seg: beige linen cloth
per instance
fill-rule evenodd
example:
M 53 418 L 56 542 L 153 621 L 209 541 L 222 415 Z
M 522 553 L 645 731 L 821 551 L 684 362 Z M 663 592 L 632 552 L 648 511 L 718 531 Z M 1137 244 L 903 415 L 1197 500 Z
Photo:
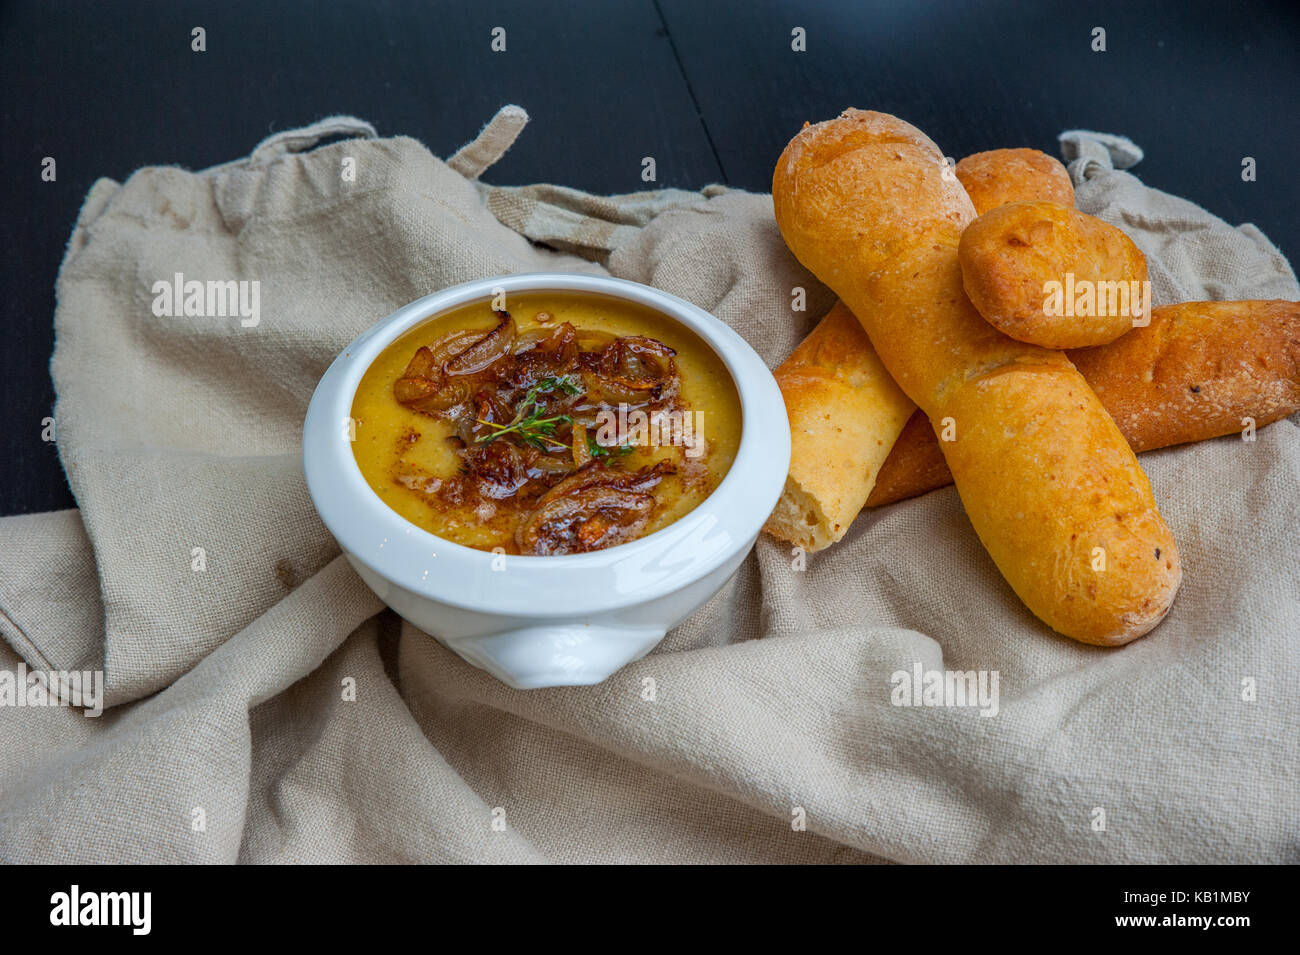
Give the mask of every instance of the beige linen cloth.
M 313 387 L 331 359 L 357 334 L 407 301 L 470 278 L 544 269 L 607 273 L 678 293 L 734 326 L 775 366 L 829 307 L 833 297 L 789 256 L 774 224 L 770 197 L 717 187 L 600 198 L 555 186 L 487 187 L 478 181 L 528 119 L 510 106 L 447 163 L 410 138 L 377 139 L 368 125 L 344 116 L 269 139 L 247 159 L 202 172 L 145 167 L 122 184 L 101 179 L 88 194 L 59 276 L 56 327 L 57 445 L 80 509 L 0 520 L 0 669 L 106 669 L 109 708 L 97 719 L 70 708 L 0 708 L 0 861 L 255 862 L 1300 862 L 1300 546 L 1300 430 L 1294 417 L 1260 430 L 1252 443 L 1235 436 L 1142 456 L 1183 554 L 1185 582 L 1171 615 L 1154 634 L 1122 650 L 1091 649 L 1055 635 L 1024 610 L 979 545 L 951 488 L 864 515 L 838 547 L 805 559 L 765 537 L 731 583 L 648 657 L 596 687 L 512 691 L 385 610 L 348 567 L 310 505 L 300 468 L 300 425 Z M 1157 299 L 1300 297 L 1288 263 L 1255 227 L 1233 227 L 1112 167 L 1097 139 L 1072 133 L 1079 206 L 1125 228 L 1150 257 Z M 996 717 L 967 708 L 893 706 L 891 673 L 923 669 L 996 671 L 1001 695 Z M 260 282 L 260 318 L 155 316 L 152 284 L 178 273 L 188 279 Z M 808 311 L 791 312 L 793 287 L 808 289 Z M 359 135 L 310 150 L 320 137 Z

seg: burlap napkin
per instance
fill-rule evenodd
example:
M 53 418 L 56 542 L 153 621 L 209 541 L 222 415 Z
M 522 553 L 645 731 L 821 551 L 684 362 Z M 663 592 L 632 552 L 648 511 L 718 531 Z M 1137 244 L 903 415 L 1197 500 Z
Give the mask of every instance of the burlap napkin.
M 734 326 L 775 365 L 833 300 L 784 250 L 767 197 L 718 187 L 598 198 L 555 186 L 489 187 L 477 181 L 520 132 L 527 115 L 510 106 L 446 164 L 409 138 L 377 139 L 368 124 L 342 116 L 268 139 L 249 158 L 200 173 L 146 167 L 121 184 L 101 179 L 87 197 L 59 277 L 55 357 L 58 447 L 80 510 L 0 520 L 0 670 L 105 668 L 109 709 L 98 719 L 61 707 L 0 707 L 0 859 L 7 861 L 690 861 L 694 862 L 1297 861 L 1298 757 L 1300 586 L 1294 519 L 1300 511 L 1300 432 L 1293 418 L 1261 430 L 1253 443 L 1232 437 L 1142 457 L 1182 550 L 1186 581 L 1172 614 L 1155 634 L 1122 651 L 1089 649 L 1054 635 L 1023 610 L 978 544 L 951 488 L 864 515 L 841 545 L 807 559 L 765 538 L 734 580 L 655 652 L 597 687 L 523 692 L 507 689 L 385 610 L 342 560 L 307 499 L 299 461 L 300 422 L 317 377 L 348 340 L 404 302 L 469 278 L 540 269 L 606 272 L 681 294 Z M 1129 230 L 1151 259 L 1157 299 L 1300 297 L 1288 264 L 1257 229 L 1229 225 L 1098 160 L 1079 165 L 1078 205 Z M 999 679 L 996 716 L 969 706 L 900 706 L 893 674 L 980 670 Z M 258 283 L 258 307 L 229 316 L 170 314 L 157 288 L 182 279 Z M 793 287 L 807 289 L 808 311 L 791 312 Z M 323 135 L 363 136 L 305 152 Z

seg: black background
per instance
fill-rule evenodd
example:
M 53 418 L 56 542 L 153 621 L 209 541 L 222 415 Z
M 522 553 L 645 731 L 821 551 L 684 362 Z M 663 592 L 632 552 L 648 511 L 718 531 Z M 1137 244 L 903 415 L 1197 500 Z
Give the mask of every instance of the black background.
M 54 404 L 49 374 L 55 274 L 82 198 L 98 176 L 122 180 L 143 164 L 202 168 L 244 155 L 266 135 L 341 112 L 374 122 L 381 135 L 414 135 L 438 155 L 449 155 L 505 102 L 525 106 L 533 120 L 513 149 L 485 178 L 503 184 L 549 181 L 597 192 L 639 191 L 642 156 L 655 156 L 659 185 L 698 188 L 713 182 L 767 192 L 775 157 L 804 121 L 828 118 L 850 105 L 894 112 L 927 131 L 951 157 L 1002 146 L 1032 146 L 1057 154 L 1055 136 L 1070 127 L 1128 134 L 1147 154 L 1135 171 L 1146 183 L 1198 202 L 1231 223 L 1254 222 L 1290 256 L 1300 255 L 1296 171 L 1300 142 L 1300 3 L 1115 2 L 785 2 L 778 0 L 623 0 L 398 3 L 381 0 L 72 3 L 26 0 L 0 6 L 3 199 L 3 337 L 0 514 L 14 514 L 73 506 L 53 445 L 40 441 L 41 422 Z M 206 28 L 207 52 L 191 52 L 190 29 Z M 491 29 L 506 28 L 507 52 L 490 51 Z M 791 52 L 791 29 L 807 30 L 807 53 Z M 57 159 L 57 182 L 41 181 L 41 160 Z M 1240 179 L 1245 155 L 1257 159 L 1257 182 Z M 1106 29 L 1107 52 L 1092 52 L 1091 31 Z

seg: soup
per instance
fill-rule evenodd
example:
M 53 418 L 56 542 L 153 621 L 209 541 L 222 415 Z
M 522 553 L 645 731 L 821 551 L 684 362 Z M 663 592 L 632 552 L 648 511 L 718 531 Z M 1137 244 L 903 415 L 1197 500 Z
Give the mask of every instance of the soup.
M 354 454 L 365 480 L 391 509 L 432 534 L 471 547 L 508 554 L 557 555 L 598 550 L 653 533 L 692 511 L 718 486 L 735 458 L 742 426 L 737 390 L 723 362 L 692 331 L 650 309 L 621 300 L 580 293 L 520 293 L 498 311 L 488 301 L 460 307 L 412 329 L 386 347 L 364 374 L 353 401 Z

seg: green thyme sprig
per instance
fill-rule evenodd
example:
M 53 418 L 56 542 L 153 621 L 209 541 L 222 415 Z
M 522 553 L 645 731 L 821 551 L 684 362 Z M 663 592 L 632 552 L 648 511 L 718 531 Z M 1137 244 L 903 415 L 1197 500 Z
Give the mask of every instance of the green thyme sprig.
M 509 423 L 503 425 L 480 418 L 478 422 L 492 429 L 489 433 L 479 436 L 475 439 L 477 443 L 486 442 L 513 432 L 526 444 L 542 450 L 560 450 L 570 446 L 553 439 L 556 428 L 563 424 L 572 424 L 572 417 L 566 414 L 544 417 L 539 396 L 553 393 L 559 390 L 572 394 L 581 394 L 582 388 L 568 376 L 543 378 L 530 387 L 516 409 L 515 415 Z
M 635 450 L 633 445 L 625 444 L 609 447 L 600 444 L 590 433 L 587 437 L 588 454 L 594 458 L 603 458 L 615 455 L 622 457 Z

